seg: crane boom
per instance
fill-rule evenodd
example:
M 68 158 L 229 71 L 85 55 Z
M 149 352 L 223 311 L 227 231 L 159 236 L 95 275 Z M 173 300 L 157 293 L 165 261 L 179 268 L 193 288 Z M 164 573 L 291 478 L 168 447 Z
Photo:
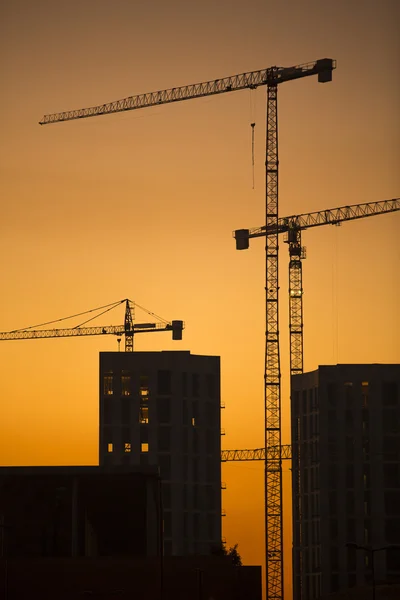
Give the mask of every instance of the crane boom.
M 13 340 L 21 340 L 46 338 L 69 337 L 91 336 L 98 335 L 111 335 L 122 336 L 130 333 L 134 334 L 155 331 L 174 331 L 175 327 L 175 323 L 181 323 L 176 321 L 167 324 L 159 323 L 142 323 L 133 325 L 133 329 L 127 332 L 123 326 L 112 326 L 84 327 L 67 328 L 63 329 L 37 330 L 21 330 L 6 332 L 0 332 L 0 341 Z
M 221 462 L 242 461 L 265 461 L 266 455 L 265 448 L 257 448 L 255 449 L 246 449 L 224 450 L 221 451 Z M 281 445 L 281 459 L 292 459 L 292 450 L 290 445 Z M 270 447 L 268 450 L 270 457 L 277 459 L 280 455 L 279 448 L 274 448 Z
M 339 207 L 331 209 L 278 218 L 278 233 L 283 233 L 287 232 L 291 229 L 304 230 L 313 227 L 325 225 L 329 224 L 334 225 L 338 225 L 343 222 L 353 220 L 394 212 L 400 210 L 400 198 L 396 198 L 369 203 L 357 204 Z M 265 226 L 248 229 L 241 229 L 233 232 L 233 236 L 236 240 L 236 246 L 238 250 L 246 249 L 249 247 L 248 238 L 264 237 L 275 233 L 274 228 L 269 229 Z
M 240 74 L 204 82 L 147 93 L 132 96 L 100 105 L 86 108 L 66 111 L 45 115 L 39 124 L 43 125 L 133 110 L 164 104 L 246 89 L 253 89 L 265 85 L 274 85 L 312 75 L 317 75 L 321 82 L 330 81 L 332 70 L 336 68 L 336 61 L 327 58 L 288 68 L 282 67 L 274 67 Z

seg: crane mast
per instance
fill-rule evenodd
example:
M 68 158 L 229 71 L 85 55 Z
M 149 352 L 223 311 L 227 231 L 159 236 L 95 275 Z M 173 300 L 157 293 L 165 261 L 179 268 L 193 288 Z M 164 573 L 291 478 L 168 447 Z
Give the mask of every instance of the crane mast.
M 285 233 L 289 249 L 289 321 L 290 343 L 290 377 L 302 373 L 304 368 L 303 307 L 302 262 L 306 255 L 301 242 L 301 232 L 306 229 L 324 225 L 339 225 L 343 222 L 400 211 L 400 198 L 395 199 L 359 204 L 281 218 L 271 222 L 266 221 L 266 225 L 258 228 L 236 230 L 234 234 L 237 249 L 241 250 L 249 248 L 249 239 L 255 237 L 266 237 L 267 241 L 272 238 L 274 248 L 279 233 Z M 300 524 L 296 539 L 293 540 L 293 570 L 296 575 L 296 586 L 298 597 L 302 599 L 302 513 L 300 487 L 300 460 L 299 429 L 296 422 L 292 429 L 292 447 L 290 453 L 292 465 L 293 520 Z M 289 447 L 281 446 L 280 438 L 273 451 L 266 442 L 264 455 L 259 449 L 226 451 L 225 460 L 261 460 L 263 456 L 267 464 L 274 464 L 286 457 L 283 453 Z M 266 401 L 278 403 L 278 398 L 270 394 Z M 266 472 L 266 482 L 270 473 Z M 266 379 L 266 391 L 268 387 Z
M 291 67 L 274 67 L 201 83 L 132 96 L 127 98 L 92 107 L 49 114 L 44 116 L 39 124 L 43 125 L 133 110 L 175 102 L 246 89 L 254 89 L 262 85 L 267 85 L 266 144 L 266 227 L 271 233 L 266 242 L 265 285 L 266 308 L 265 313 L 266 324 L 265 329 L 266 340 L 265 357 L 264 382 L 265 445 L 266 449 L 265 464 L 265 533 L 266 587 L 268 600 L 283 600 L 284 595 L 283 580 L 283 534 L 282 511 L 281 418 L 281 383 L 278 314 L 278 232 L 278 145 L 277 92 L 279 84 L 315 75 L 322 84 L 332 80 L 332 72 L 336 67 L 336 62 L 328 57 L 313 62 Z M 267 448 L 278 448 L 278 455 L 269 453 Z

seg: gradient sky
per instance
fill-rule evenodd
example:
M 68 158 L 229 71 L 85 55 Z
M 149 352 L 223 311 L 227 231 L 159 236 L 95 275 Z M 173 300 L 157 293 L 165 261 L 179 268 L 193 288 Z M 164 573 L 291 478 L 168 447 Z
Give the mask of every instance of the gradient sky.
M 52 0 L 3 0 L 0 5 L 1 122 L 0 155 L 2 212 L 0 226 L 2 293 L 0 297 L 0 330 L 7 331 L 62 317 L 128 297 L 167 319 L 183 319 L 187 323 L 183 341 L 173 343 L 168 334 L 138 336 L 137 350 L 188 349 L 193 353 L 221 355 L 226 449 L 263 446 L 264 290 L 264 241 L 254 239 L 248 252 L 236 252 L 232 233 L 236 229 L 264 224 L 265 87 L 117 115 L 41 127 L 37 124 L 45 113 L 90 106 L 132 95 L 231 75 L 274 65 L 290 66 L 326 57 L 338 60 L 332 83 L 319 85 L 314 77 L 286 84 L 279 89 L 280 212 L 281 216 L 400 196 L 400 124 L 399 39 L 400 3 L 396 0 L 288 0 L 284 2 L 223 0 L 184 1 L 70 0 L 67 4 Z M 305 341 L 305 369 L 340 362 L 399 362 L 399 213 L 304 232 L 303 239 L 308 255 L 304 263 Z M 118 349 L 112 336 L 99 338 L 6 342 L 0 344 L 0 464 L 95 464 L 97 460 L 98 352 Z M 228 544 L 237 542 L 246 564 L 263 562 L 263 467 L 262 463 L 224 464 L 224 531 Z M 281 243 L 280 263 L 284 441 L 289 442 L 288 386 L 287 247 Z M 252 190 L 250 122 L 255 122 L 255 186 Z M 104 324 L 122 324 L 123 310 L 104 319 Z M 289 522 L 286 518 L 286 542 L 290 550 Z M 289 486 L 290 472 L 285 464 L 285 483 Z M 138 310 L 137 320 L 147 320 Z

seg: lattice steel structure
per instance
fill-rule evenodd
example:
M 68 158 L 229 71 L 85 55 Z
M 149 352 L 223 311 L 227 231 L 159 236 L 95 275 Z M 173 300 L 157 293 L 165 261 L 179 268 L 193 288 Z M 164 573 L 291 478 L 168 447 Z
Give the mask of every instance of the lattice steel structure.
M 394 212 L 400 210 L 400 199 L 396 198 L 370 203 L 358 204 L 280 218 L 275 222 L 274 220 L 266 225 L 258 228 L 237 230 L 234 234 L 237 249 L 241 250 L 249 248 L 249 239 L 255 237 L 266 237 L 268 249 L 268 239 L 273 239 L 272 247 L 276 247 L 278 234 L 284 233 L 289 247 L 289 320 L 290 342 L 290 369 L 291 377 L 303 372 L 304 362 L 303 353 L 303 303 L 302 260 L 306 257 L 305 250 L 301 244 L 301 231 L 309 228 L 324 225 L 340 225 L 344 222 Z M 292 474 L 293 520 L 302 524 L 302 510 L 300 502 L 300 479 L 299 466 L 300 456 L 298 432 L 298 427 L 294 427 L 292 433 Z M 297 585 L 298 598 L 302 598 L 301 574 L 302 570 L 302 555 L 301 524 L 298 539 L 293 539 L 293 571 L 297 579 Z M 274 452 L 266 455 L 266 463 L 274 464 L 278 462 L 279 447 L 283 450 L 284 446 L 276 444 Z M 258 450 L 244 452 L 243 456 L 254 456 L 245 460 L 260 460 Z M 267 398 L 277 404 L 279 399 L 271 393 Z M 229 451 L 232 453 L 241 451 Z
M 113 305 L 109 305 L 113 308 L 122 302 L 126 302 L 126 307 L 124 325 L 120 326 L 108 325 L 102 326 L 88 327 L 78 326 L 70 328 L 50 329 L 38 329 L 28 328 L 6 332 L 0 332 L 0 341 L 52 338 L 69 337 L 78 337 L 98 335 L 114 335 L 120 337 L 125 336 L 125 352 L 133 352 L 133 342 L 134 336 L 138 333 L 142 333 L 168 331 L 172 331 L 172 340 L 181 340 L 185 322 L 177 320 L 161 323 L 133 323 L 133 303 L 129 300 L 123 300 Z M 92 312 L 99 309 L 93 309 L 86 312 Z M 59 319 L 61 322 L 67 318 Z
M 138 95 L 93 107 L 55 113 L 44 116 L 40 123 L 42 125 L 138 109 L 250 88 L 267 85 L 266 197 L 266 228 L 272 228 L 273 234 L 266 244 L 266 322 L 265 383 L 265 442 L 267 451 L 265 465 L 266 573 L 267 599 L 272 600 L 283 600 L 283 542 L 282 519 L 282 477 L 281 456 L 269 458 L 268 447 L 281 447 L 280 361 L 279 352 L 278 303 L 278 150 L 277 95 L 278 84 L 314 75 L 318 75 L 318 81 L 324 83 L 332 80 L 332 72 L 336 67 L 335 60 L 324 58 L 311 63 L 290 67 L 273 67 L 215 80 Z
M 265 448 L 257 448 L 255 449 L 244 449 L 226 450 L 222 450 L 221 455 L 221 462 L 265 461 L 266 455 Z M 269 457 L 275 460 L 279 457 L 283 460 L 290 460 L 292 457 L 292 450 L 290 445 L 283 445 L 280 449 L 270 447 L 268 451 Z

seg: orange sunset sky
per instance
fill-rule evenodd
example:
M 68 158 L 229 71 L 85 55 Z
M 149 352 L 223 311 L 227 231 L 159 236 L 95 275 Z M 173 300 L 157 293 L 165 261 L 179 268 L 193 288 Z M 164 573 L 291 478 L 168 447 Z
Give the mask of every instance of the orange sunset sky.
M 232 230 L 263 225 L 266 87 L 114 115 L 42 127 L 37 124 L 45 113 L 90 106 L 136 94 L 218 78 L 276 65 L 290 66 L 326 57 L 338 60 L 332 83 L 319 85 L 315 76 L 282 85 L 279 91 L 280 216 L 400 196 L 400 122 L 399 41 L 400 3 L 396 0 L 245 0 L 130 0 L 3 0 L 0 5 L 1 125 L 0 150 L 1 188 L 1 262 L 0 331 L 6 331 L 41 323 L 128 297 L 167 319 L 183 319 L 187 325 L 182 342 L 172 342 L 169 334 L 137 336 L 137 350 L 174 349 L 221 356 L 224 448 L 251 448 L 263 446 L 264 292 L 264 241 L 254 239 L 248 252 L 236 252 Z M 305 370 L 339 362 L 400 362 L 399 213 L 329 227 L 321 227 L 302 234 L 308 255 L 304 264 Z M 98 352 L 118 349 L 115 337 L 7 342 L 0 343 L 0 465 L 96 464 L 98 433 Z M 263 563 L 263 463 L 223 464 L 224 534 L 229 545 L 238 542 L 245 564 Z M 282 239 L 280 262 L 284 442 L 289 444 L 287 248 Z M 290 539 L 289 500 L 286 494 L 286 578 L 289 583 Z M 255 125 L 255 189 L 252 185 L 251 122 Z M 100 320 L 100 324 L 121 324 L 123 308 Z M 289 465 L 285 465 L 284 478 L 287 493 L 290 482 Z M 137 310 L 137 321 L 148 319 Z

